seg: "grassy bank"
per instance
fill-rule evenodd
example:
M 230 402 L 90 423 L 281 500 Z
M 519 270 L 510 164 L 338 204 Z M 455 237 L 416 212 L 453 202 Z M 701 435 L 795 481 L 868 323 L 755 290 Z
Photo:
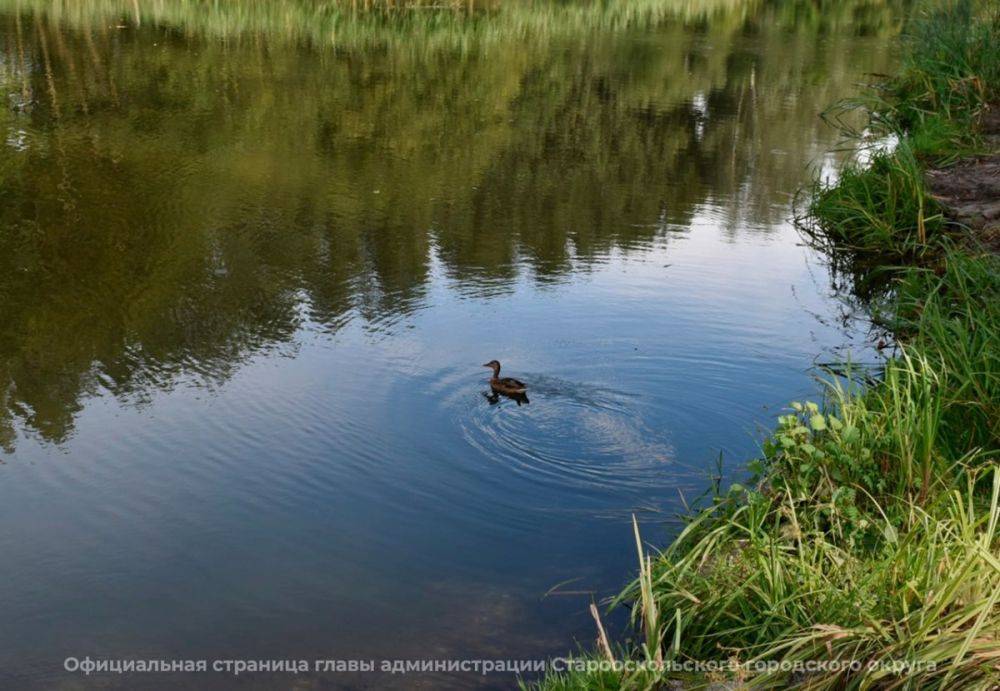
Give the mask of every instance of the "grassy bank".
M 640 542 L 640 576 L 614 603 L 631 605 L 636 636 L 617 649 L 603 639 L 581 669 L 550 675 L 539 684 L 542 689 L 652 688 L 683 680 L 692 687 L 722 681 L 765 687 L 842 688 L 993 688 L 1000 683 L 1000 299 L 1000 260 L 980 247 L 974 232 L 952 221 L 925 186 L 925 170 L 991 147 L 978 128 L 990 104 L 1000 100 L 1000 27 L 997 10 L 962 2 L 916 10 L 909 24 L 900 71 L 867 94 L 830 112 L 834 120 L 847 109 L 867 114 L 861 143 L 895 141 L 846 167 L 832 186 L 819 180 L 809 194 L 803 230 L 870 303 L 875 317 L 896 336 L 899 348 L 876 382 L 865 386 L 833 379 L 820 403 L 793 403 L 749 469 L 754 478 L 699 513 L 664 552 L 648 557 Z M 678 672 L 676 666 L 693 661 L 716 663 L 719 671 Z
M 714 31 L 745 28 L 764 12 L 770 15 L 767 24 L 783 26 L 790 34 L 798 26 L 829 33 L 847 25 L 869 35 L 884 29 L 884 24 L 894 17 L 898 0 L 867 0 L 844 2 L 833 0 L 803 0 L 775 4 L 762 0 L 581 0 L 555 3 L 549 0 L 231 0 L 225 3 L 202 0 L 159 0 L 155 3 L 129 0 L 0 0 L 0 12 L 32 12 L 61 25 L 78 27 L 100 35 L 143 26 L 164 26 L 192 37 L 209 37 L 233 43 L 270 43 L 293 42 L 316 47 L 471 51 L 519 40 L 541 42 L 586 36 L 598 31 L 622 31 L 644 29 L 670 22 L 700 23 Z

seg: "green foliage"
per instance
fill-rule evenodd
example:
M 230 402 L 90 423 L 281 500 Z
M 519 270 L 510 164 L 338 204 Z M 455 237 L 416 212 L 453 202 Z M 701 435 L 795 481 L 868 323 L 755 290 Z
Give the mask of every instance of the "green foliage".
M 806 235 L 814 244 L 832 252 L 849 252 L 859 254 L 877 254 L 892 261 L 909 261 L 937 248 L 955 229 L 947 224 L 937 203 L 926 194 L 923 178 L 923 169 L 909 141 L 902 141 L 894 150 L 875 152 L 867 163 L 853 162 L 843 168 L 835 184 L 828 186 L 817 182 L 812 192 L 806 221 L 802 226 Z
M 863 537 L 870 523 L 859 514 L 857 492 L 851 487 L 856 484 L 877 489 L 881 494 L 885 489 L 886 479 L 875 456 L 882 457 L 877 439 L 868 434 L 873 413 L 859 399 L 857 407 L 843 408 L 838 411 L 847 421 L 833 413 L 822 414 L 815 403 L 792 403 L 794 412 L 779 418 L 778 430 L 763 446 L 768 472 L 763 480 L 772 492 L 789 491 L 798 501 L 811 497 L 820 499 L 825 503 L 820 511 L 831 528 L 852 542 Z
M 749 678 L 754 687 L 848 688 L 883 687 L 903 684 L 910 688 L 992 688 L 1000 679 L 992 660 L 1000 646 L 1000 564 L 996 529 L 1000 516 L 1000 471 L 970 468 L 953 490 L 936 492 L 928 503 L 891 496 L 854 503 L 865 488 L 842 486 L 830 497 L 819 486 L 807 497 L 790 488 L 765 487 L 728 500 L 723 507 L 704 512 L 655 562 L 651 578 L 658 611 L 673 613 L 663 621 L 663 641 L 673 641 L 679 658 L 706 661 L 734 659 L 741 663 L 833 661 L 845 663 L 798 675 L 777 669 Z M 580 673 L 545 679 L 541 687 L 547 689 L 650 688 L 648 667 L 641 683 L 631 674 Z M 863 543 L 838 527 L 838 521 L 852 523 L 866 536 Z M 649 651 L 643 650 L 638 659 L 652 661 Z M 638 597 L 638 584 L 624 596 Z M 985 498 L 979 488 L 985 483 L 989 490 Z
M 896 286 L 897 298 L 893 312 L 886 320 L 899 332 L 907 335 L 911 349 L 936 362 L 942 378 L 940 388 L 942 395 L 941 436 L 950 446 L 948 453 L 951 458 L 956 458 L 968 449 L 990 450 L 993 463 L 1000 448 L 1000 342 L 1000 257 L 987 254 L 973 254 L 952 251 L 948 253 L 943 262 L 932 268 L 912 268 L 903 275 Z
M 826 111 L 822 117 L 853 139 L 878 140 L 888 136 L 907 139 L 919 158 L 940 164 L 951 162 L 958 156 L 983 150 L 977 125 L 986 108 L 1000 98 L 1000 11 L 988 3 L 974 0 L 946 0 L 926 3 L 912 15 L 905 30 L 904 51 L 900 72 L 873 85 L 860 96 L 840 101 Z
M 602 660 L 592 656 L 575 658 L 582 663 L 591 663 L 592 670 L 578 671 L 572 668 L 565 672 L 554 672 L 547 675 L 541 683 L 540 688 L 550 691 L 642 691 L 662 688 L 662 675 L 647 671 L 636 671 L 629 674 L 624 674 L 607 665 L 601 666 Z M 530 685 L 522 682 L 519 687 L 524 691 L 539 687 L 539 685 Z
M 974 137 L 974 130 L 966 123 L 962 123 L 937 114 L 925 116 L 919 128 L 915 128 L 908 140 L 908 145 L 918 160 L 933 160 L 940 164 L 950 163 L 963 156 L 975 153 L 979 142 Z
M 957 0 L 933 5 L 928 11 L 916 14 L 909 27 L 905 56 L 900 74 L 888 83 L 889 100 L 895 105 L 891 117 L 903 132 L 917 132 L 928 129 L 929 123 L 945 121 L 952 123 L 954 133 L 964 126 L 968 133 L 983 108 L 998 97 L 1000 84 L 1000 14 L 995 6 L 988 4 L 977 5 L 973 0 Z
M 545 0 L 343 0 L 231 0 L 224 2 L 197 0 L 160 0 L 156 2 L 138 2 L 134 0 L 0 0 L 0 10 L 43 12 L 62 23 L 86 27 L 106 25 L 108 21 L 175 27 L 187 34 L 253 42 L 262 40 L 344 48 L 387 47 L 423 52 L 429 48 L 465 51 L 486 44 L 503 44 L 510 41 L 543 40 L 581 36 L 592 31 L 618 31 L 652 26 L 670 19 L 732 21 L 737 29 L 755 2 L 724 0 L 659 0 L 552 2 Z M 851 3 L 841 3 L 844 8 L 832 14 L 831 23 L 851 21 Z M 874 11 L 872 19 L 875 28 L 887 16 Z

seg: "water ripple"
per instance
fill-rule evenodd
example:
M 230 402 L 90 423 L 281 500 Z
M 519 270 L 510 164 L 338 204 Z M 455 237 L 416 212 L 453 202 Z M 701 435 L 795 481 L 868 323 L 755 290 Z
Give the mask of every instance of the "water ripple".
M 518 407 L 514 401 L 503 399 L 493 406 L 484 398 L 477 404 L 460 408 L 453 402 L 451 412 L 462 432 L 463 439 L 483 456 L 504 466 L 517 475 L 529 480 L 585 490 L 619 488 L 644 489 L 667 485 L 674 452 L 668 440 L 647 428 L 635 406 L 639 399 L 623 392 L 559 378 L 528 373 L 530 404 Z

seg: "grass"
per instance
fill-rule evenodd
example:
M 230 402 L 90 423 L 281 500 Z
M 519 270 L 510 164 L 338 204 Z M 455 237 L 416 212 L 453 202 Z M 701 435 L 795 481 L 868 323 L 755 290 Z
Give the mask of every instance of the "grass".
M 65 25 L 87 27 L 160 25 L 174 27 L 188 35 L 203 35 L 230 40 L 290 42 L 341 48 L 385 46 L 405 47 L 419 35 L 421 48 L 428 45 L 464 51 L 474 44 L 489 44 L 513 40 L 539 40 L 581 35 L 596 30 L 619 30 L 653 25 L 668 20 L 700 21 L 727 15 L 737 22 L 747 17 L 740 7 L 759 0 L 586 0 L 568 3 L 533 0 L 231 0 L 222 3 L 203 0 L 159 0 L 153 3 L 129 0 L 0 0 L 0 11 L 33 11 Z
M 827 186 L 818 181 L 811 195 L 809 214 L 811 222 L 805 225 L 812 241 L 829 252 L 845 252 L 866 254 L 891 255 L 897 262 L 918 259 L 927 252 L 935 250 L 939 242 L 952 231 L 936 202 L 925 193 L 922 166 L 911 144 L 903 140 L 892 151 L 877 151 L 867 163 L 853 162 L 841 170 L 835 185 Z
M 1000 474 L 992 473 L 992 501 L 982 507 L 976 487 L 983 471 L 967 472 L 965 490 L 932 493 L 933 501 L 888 496 L 879 502 L 860 491 L 864 488 L 840 482 L 818 483 L 807 492 L 790 485 L 768 492 L 750 492 L 727 501 L 723 515 L 703 514 L 659 559 L 653 577 L 656 611 L 674 614 L 657 623 L 665 640 L 680 639 L 674 654 L 703 661 L 732 656 L 745 663 L 772 660 L 861 662 L 861 669 L 820 670 L 798 683 L 816 688 L 858 687 L 887 677 L 895 664 L 912 664 L 907 683 L 925 687 L 947 677 L 963 682 L 962 688 L 997 683 L 994 671 L 980 659 L 998 652 L 1000 612 L 995 606 L 1000 580 L 1000 565 L 995 556 Z M 754 677 L 755 685 L 795 685 L 794 675 L 784 669 Z
M 904 63 L 899 75 L 887 84 L 888 106 L 879 110 L 879 119 L 892 125 L 898 131 L 909 134 L 918 142 L 934 134 L 939 137 L 937 150 L 931 149 L 930 154 L 944 153 L 964 145 L 974 145 L 974 124 L 988 105 L 996 100 L 1000 86 L 1000 44 L 997 39 L 1000 28 L 1000 11 L 995 8 L 979 10 L 972 0 L 944 3 L 929 12 L 916 15 L 908 36 Z M 962 140 L 963 132 L 969 139 Z M 943 132 L 951 135 L 941 138 Z
M 1000 681 L 1000 266 L 1000 258 L 982 250 L 947 218 L 923 186 L 925 166 L 946 164 L 984 145 L 974 127 L 1000 87 L 1000 24 L 995 11 L 961 1 L 917 14 L 911 21 L 900 72 L 881 83 L 873 94 L 837 107 L 831 119 L 863 107 L 867 125 L 854 133 L 868 143 L 894 137 L 895 147 L 869 149 L 869 157 L 845 165 L 834 182 L 819 181 L 809 189 L 804 233 L 841 270 L 856 272 L 854 286 L 882 282 L 872 306 L 874 317 L 897 335 L 901 354 L 888 361 L 879 382 L 863 387 L 832 379 L 822 403 L 793 403 L 750 466 L 751 479 L 694 516 L 683 531 L 663 552 L 647 556 L 640 545 L 640 576 L 611 605 L 631 604 L 636 635 L 619 653 L 631 666 L 618 671 L 584 670 L 550 675 L 536 685 L 542 689 L 657 688 L 678 677 L 665 662 L 731 660 L 729 672 L 702 674 L 684 683 L 695 688 L 721 680 L 765 688 L 996 688 Z

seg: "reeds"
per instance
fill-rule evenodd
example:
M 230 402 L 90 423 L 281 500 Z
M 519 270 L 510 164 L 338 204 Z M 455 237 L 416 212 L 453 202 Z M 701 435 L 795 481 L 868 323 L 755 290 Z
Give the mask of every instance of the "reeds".
M 703 516 L 660 557 L 653 581 L 658 608 L 680 613 L 665 633 L 683 632 L 682 652 L 690 659 L 707 661 L 734 656 L 752 672 L 758 663 L 781 660 L 787 667 L 751 676 L 751 684 L 766 687 L 797 685 L 810 688 L 841 688 L 894 683 L 922 687 L 950 681 L 964 688 L 987 687 L 998 680 L 996 663 L 1000 660 L 1000 610 L 995 606 L 1000 579 L 996 537 L 1000 472 L 981 469 L 968 472 L 961 488 L 937 493 L 927 506 L 911 497 L 866 498 L 865 502 L 842 502 L 820 485 L 806 496 L 788 487 L 778 492 L 754 492 L 732 500 L 724 518 Z M 984 507 L 976 483 L 986 474 L 992 477 L 992 497 Z M 793 674 L 795 662 L 826 663 L 806 674 Z M 863 487 L 838 483 L 838 489 L 863 493 Z M 864 532 L 864 540 L 853 541 L 847 529 Z

